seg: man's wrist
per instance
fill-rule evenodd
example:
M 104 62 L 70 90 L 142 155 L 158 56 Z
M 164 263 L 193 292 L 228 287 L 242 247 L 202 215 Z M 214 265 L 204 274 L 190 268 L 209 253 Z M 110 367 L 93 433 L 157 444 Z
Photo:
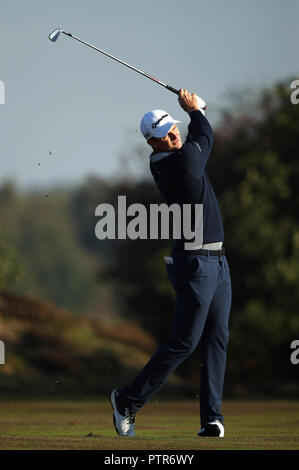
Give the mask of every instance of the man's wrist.
M 196 107 L 192 108 L 193 109 L 187 111 L 189 115 L 193 112 L 195 111 L 199 111 L 200 110 L 199 107 Z

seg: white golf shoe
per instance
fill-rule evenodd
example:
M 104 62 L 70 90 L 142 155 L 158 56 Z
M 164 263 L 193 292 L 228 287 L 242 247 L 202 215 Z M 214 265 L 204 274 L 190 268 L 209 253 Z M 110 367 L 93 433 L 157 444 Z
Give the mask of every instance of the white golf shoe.
M 201 437 L 224 437 L 224 425 L 219 420 L 215 420 L 208 423 L 202 428 L 198 431 L 197 435 Z
M 130 437 L 135 435 L 134 431 L 135 427 L 135 414 L 130 413 L 129 407 L 126 407 L 122 399 L 121 390 L 117 389 L 113 389 L 110 395 L 110 401 L 114 412 L 113 419 L 115 429 L 117 433 L 121 436 L 130 436 Z

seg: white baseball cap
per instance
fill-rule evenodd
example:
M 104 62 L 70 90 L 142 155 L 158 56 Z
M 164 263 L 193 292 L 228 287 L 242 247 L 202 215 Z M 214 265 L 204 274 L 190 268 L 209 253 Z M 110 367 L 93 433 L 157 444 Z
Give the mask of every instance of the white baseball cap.
M 143 117 L 140 124 L 140 129 L 143 135 L 147 141 L 152 137 L 160 138 L 165 137 L 168 133 L 171 127 L 175 124 L 181 122 L 172 118 L 167 112 L 163 110 L 157 109 L 158 110 L 153 110 L 146 113 Z

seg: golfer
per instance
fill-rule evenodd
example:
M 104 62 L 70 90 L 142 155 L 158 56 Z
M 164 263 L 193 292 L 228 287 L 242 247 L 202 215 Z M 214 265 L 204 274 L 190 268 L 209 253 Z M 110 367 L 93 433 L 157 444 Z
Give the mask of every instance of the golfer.
M 190 94 L 187 90 L 180 89 L 178 101 L 181 107 L 189 114 L 190 120 L 186 142 L 182 143 L 176 120 L 163 110 L 154 110 L 146 113 L 141 120 L 141 132 L 153 150 L 150 156 L 150 168 L 156 184 L 166 204 L 203 204 L 203 244 L 186 251 L 184 238 L 176 241 L 170 256 L 165 257 L 166 268 L 169 280 L 176 293 L 173 331 L 168 340 L 159 348 L 132 383 L 125 388 L 115 389 L 111 392 L 110 399 L 114 413 L 114 425 L 118 434 L 124 436 L 134 436 L 135 422 L 135 415 L 141 408 L 164 384 L 169 376 L 195 349 L 201 339 L 202 363 L 197 365 L 200 376 L 200 413 L 201 429 L 197 432 L 198 436 L 224 437 L 224 423 L 221 408 L 229 331 L 228 327 L 231 304 L 231 283 L 229 267 L 224 251 L 224 234 L 221 214 L 215 194 L 205 168 L 211 151 L 213 140 L 213 131 L 204 114 L 204 102 L 194 94 Z

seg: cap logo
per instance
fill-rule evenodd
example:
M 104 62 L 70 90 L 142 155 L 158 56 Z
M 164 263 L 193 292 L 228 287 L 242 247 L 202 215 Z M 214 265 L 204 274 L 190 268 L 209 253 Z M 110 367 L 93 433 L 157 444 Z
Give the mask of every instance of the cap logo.
M 167 114 L 164 115 L 154 123 L 152 124 L 152 128 L 156 128 L 161 121 L 166 117 L 169 115 Z

